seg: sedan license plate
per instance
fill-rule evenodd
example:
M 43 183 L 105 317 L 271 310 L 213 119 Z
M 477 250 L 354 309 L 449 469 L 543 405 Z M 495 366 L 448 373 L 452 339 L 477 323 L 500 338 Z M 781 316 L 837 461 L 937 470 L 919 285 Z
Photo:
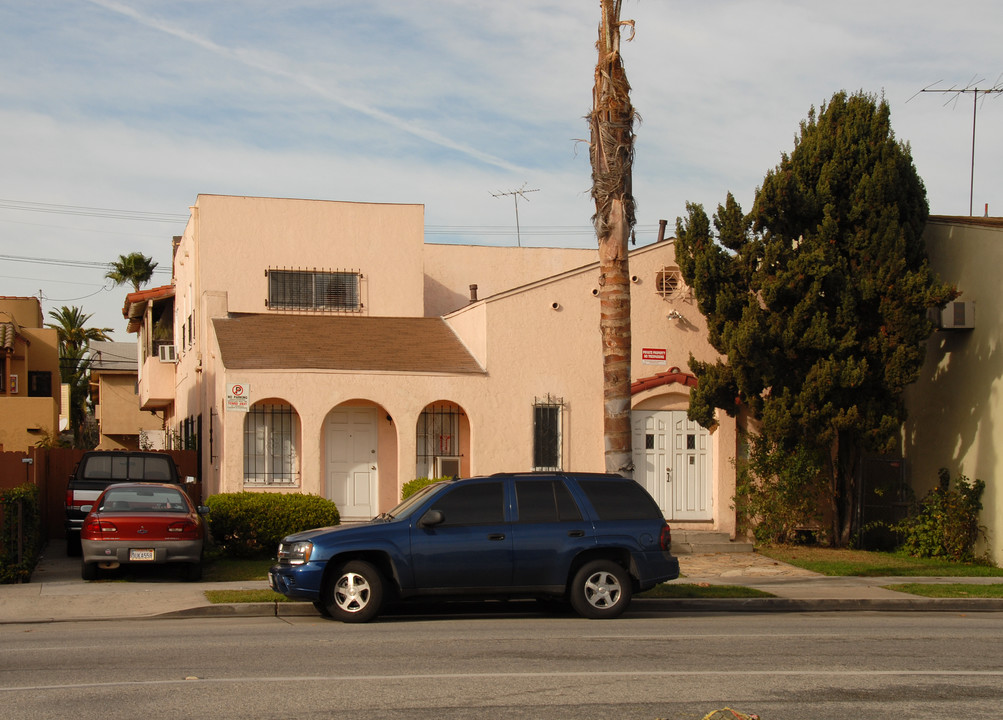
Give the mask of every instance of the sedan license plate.
M 140 561 L 155 561 L 155 553 L 154 549 L 130 549 L 129 560 L 135 562 Z

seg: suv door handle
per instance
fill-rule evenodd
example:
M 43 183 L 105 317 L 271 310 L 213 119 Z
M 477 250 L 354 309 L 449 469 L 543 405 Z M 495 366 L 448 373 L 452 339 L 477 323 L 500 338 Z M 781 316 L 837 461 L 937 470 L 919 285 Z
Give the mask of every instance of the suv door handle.
M 573 530 L 568 532 L 568 537 L 585 537 L 585 530 Z
M 491 534 L 487 536 L 489 541 L 500 541 L 505 539 L 505 534 L 499 533 Z

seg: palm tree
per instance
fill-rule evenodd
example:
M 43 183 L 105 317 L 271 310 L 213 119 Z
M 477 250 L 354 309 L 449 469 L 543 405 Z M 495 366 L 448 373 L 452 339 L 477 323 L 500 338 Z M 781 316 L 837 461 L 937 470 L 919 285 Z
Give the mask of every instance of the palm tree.
M 138 292 L 142 285 L 149 282 L 158 263 L 138 252 L 134 252 L 127 255 L 120 255 L 118 260 L 109 264 L 111 268 L 104 277 L 113 281 L 115 285 L 132 284 L 134 290 Z
M 113 329 L 85 327 L 92 315 L 83 312 L 81 308 L 63 306 L 58 311 L 50 310 L 49 315 L 56 323 L 47 323 L 47 327 L 56 329 L 59 346 L 60 372 L 62 383 L 69 385 L 70 395 L 69 419 L 74 438 L 73 447 L 81 447 L 85 431 L 89 388 L 90 358 L 88 354 L 90 341 L 104 341 L 112 339 L 107 335 Z
M 50 309 L 49 316 L 57 322 L 45 324 L 47 327 L 56 329 L 61 357 L 67 352 L 86 349 L 91 341 L 106 341 L 111 339 L 107 334 L 112 332 L 112 328 L 90 328 L 85 326 L 93 314 L 84 314 L 82 308 L 62 306 L 58 311 Z
M 593 185 L 592 194 L 597 209 L 593 219 L 597 235 L 600 267 L 599 290 L 604 377 L 604 434 L 606 471 L 630 475 L 633 470 L 630 417 L 631 346 L 628 240 L 636 220 L 634 199 L 632 195 L 633 125 L 635 114 L 629 98 L 630 89 L 620 56 L 620 25 L 633 25 L 633 21 L 620 22 L 621 0 L 601 0 L 601 20 L 597 45 L 598 54 L 593 95 L 593 111 L 588 117 L 591 131 L 590 146 Z

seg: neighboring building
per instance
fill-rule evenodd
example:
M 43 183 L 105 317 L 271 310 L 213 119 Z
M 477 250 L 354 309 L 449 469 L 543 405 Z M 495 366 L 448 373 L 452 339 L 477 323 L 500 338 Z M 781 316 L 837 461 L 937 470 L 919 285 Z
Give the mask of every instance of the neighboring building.
M 60 385 L 58 342 L 57 330 L 44 327 L 40 301 L 33 297 L 0 297 L 0 386 L 0 451 L 23 451 L 47 439 L 55 439 L 59 431 Z
M 604 470 L 602 367 L 598 290 L 601 281 L 595 249 L 484 247 L 425 244 L 423 206 L 199 195 L 183 236 L 174 239 L 173 285 L 130 294 L 124 312 L 139 337 L 141 407 L 162 410 L 175 445 L 199 448 L 205 494 L 241 491 L 294 491 L 335 499 L 345 519 L 368 518 L 397 504 L 402 485 L 415 477 L 539 469 Z M 705 362 L 718 357 L 706 341 L 705 323 L 676 266 L 672 241 L 660 241 L 631 251 L 635 477 L 647 486 L 673 524 L 733 533 L 737 421 L 724 415 L 712 433 L 685 418 L 694 378 L 685 371 L 691 353 Z
M 138 396 L 138 368 L 136 343 L 106 342 L 90 342 L 90 394 L 99 431 L 100 439 L 96 449 L 139 449 L 143 447 L 162 450 L 164 443 L 163 415 L 158 416 L 154 410 L 141 410 Z
M 1003 262 L 1003 218 L 931 217 L 927 223 L 925 238 L 930 263 L 941 279 L 955 285 L 963 294 L 938 317 L 940 328 L 928 341 L 926 360 L 919 381 L 907 391 L 908 418 L 903 432 L 903 449 L 909 479 L 919 498 L 937 485 L 938 468 L 948 468 L 952 481 L 959 474 L 986 482 L 982 520 L 988 531 L 989 551 L 997 564 L 1003 564 L 1003 492 L 999 489 L 1003 472 L 1003 286 L 999 277 Z

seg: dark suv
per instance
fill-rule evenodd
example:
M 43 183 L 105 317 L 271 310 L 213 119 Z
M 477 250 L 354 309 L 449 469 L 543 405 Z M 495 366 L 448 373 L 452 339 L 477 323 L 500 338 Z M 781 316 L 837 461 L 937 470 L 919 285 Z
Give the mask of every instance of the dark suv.
M 505 474 L 447 481 L 428 486 L 366 524 L 314 529 L 285 537 L 279 547 L 277 564 L 269 570 L 270 587 L 289 597 L 310 599 L 323 615 L 348 622 L 365 622 L 375 617 L 387 600 L 432 596 L 533 597 L 566 599 L 580 615 L 592 618 L 615 618 L 626 609 L 633 594 L 679 576 L 678 560 L 669 553 L 670 531 L 656 503 L 639 483 L 614 475 L 570 473 Z

